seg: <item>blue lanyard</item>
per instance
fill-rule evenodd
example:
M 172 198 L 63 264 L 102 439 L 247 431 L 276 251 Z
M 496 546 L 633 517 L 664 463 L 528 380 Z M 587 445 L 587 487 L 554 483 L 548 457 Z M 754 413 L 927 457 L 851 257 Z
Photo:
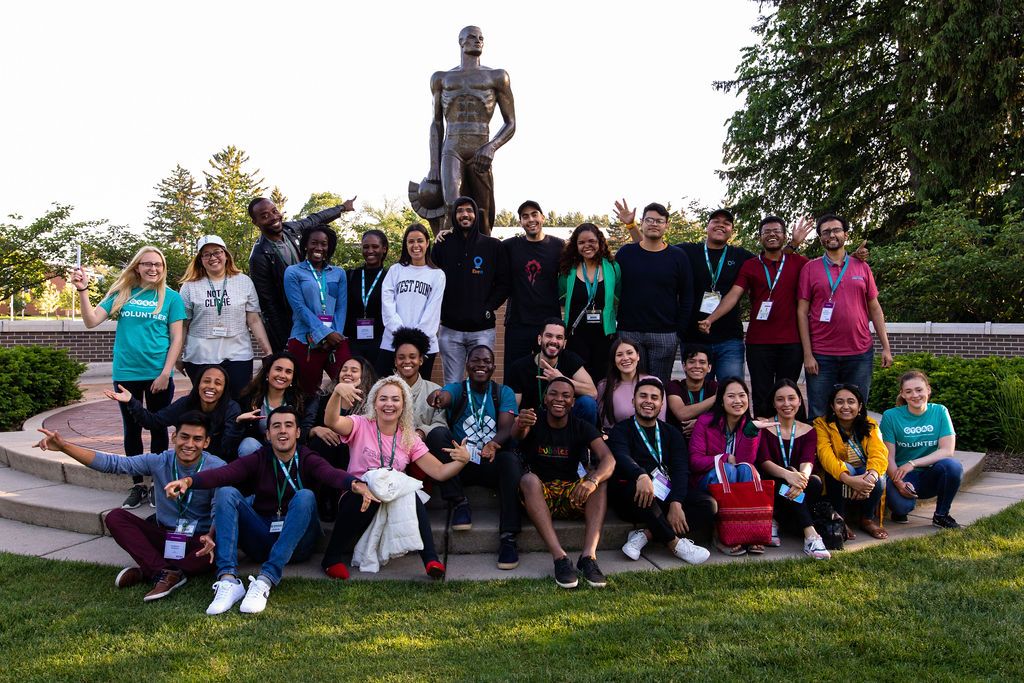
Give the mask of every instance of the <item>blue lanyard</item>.
M 726 441 L 725 446 L 725 453 L 728 457 L 734 454 L 735 450 L 736 432 L 726 429 L 725 434 Z
M 302 485 L 298 450 L 297 449 L 287 468 L 276 455 L 273 456 L 276 461 L 279 468 L 284 473 L 285 481 L 277 484 L 278 507 L 277 514 L 281 515 L 282 506 L 284 493 L 287 485 L 291 486 L 294 492 L 298 493 L 303 487 Z M 296 478 L 298 485 L 291 477 L 290 472 L 293 462 L 296 468 Z M 275 482 L 277 483 L 277 478 L 275 474 Z
M 184 498 L 184 502 L 180 496 L 177 500 L 178 514 L 179 519 L 184 518 L 193 496 L 194 490 L 190 490 Z M 204 464 L 206 454 L 204 450 L 201 456 L 198 466 L 192 476 L 196 475 L 200 473 Z M 176 455 L 172 463 L 172 468 L 174 480 L 180 479 L 178 472 Z
M 695 399 L 693 391 L 687 390 L 690 401 L 690 405 L 700 402 L 704 400 L 705 391 L 705 387 L 702 386 L 699 393 L 699 398 Z
M 385 467 L 383 453 L 382 436 L 378 425 L 376 428 L 377 436 L 379 459 L 381 468 Z M 395 433 L 392 437 L 392 445 L 391 449 L 390 460 L 387 466 L 388 469 L 392 469 L 395 458 L 396 447 L 398 434 L 397 428 Z
M 601 266 L 599 262 L 598 266 L 595 269 L 593 280 L 588 279 L 586 261 L 584 261 L 580 264 L 583 271 L 583 277 L 586 287 L 588 298 L 587 306 L 588 305 L 592 304 L 596 296 L 598 284 L 598 273 Z
M 774 279 L 771 278 L 766 264 L 760 254 L 758 257 L 764 269 L 765 274 L 769 290 L 768 291 L 768 300 L 770 301 L 775 287 L 781 277 L 786 259 L 785 253 L 783 253 L 777 272 Z
M 830 292 L 829 301 L 832 301 L 835 293 L 849 265 L 849 255 L 847 254 L 844 259 L 843 265 L 837 279 L 834 282 L 830 271 L 828 256 L 822 258 L 823 267 L 830 286 Z
M 227 276 L 226 274 L 220 289 L 220 296 L 218 297 L 212 282 L 208 276 L 207 280 L 215 302 L 218 316 L 222 315 L 221 314 L 223 304 L 226 297 L 226 286 Z
M 318 274 L 315 268 L 307 261 L 308 268 L 313 275 L 315 281 L 318 287 L 321 307 L 321 312 L 326 315 L 326 298 L 325 294 L 326 286 L 326 274 Z
M 863 451 L 859 444 L 857 444 L 855 438 L 852 438 L 847 441 L 848 446 L 861 461 L 865 466 L 867 463 L 867 461 Z
M 659 469 L 662 469 L 662 447 L 660 433 L 660 427 L 656 421 L 655 428 L 655 438 L 656 448 L 653 447 L 644 430 L 640 425 L 635 416 L 633 420 L 635 427 L 647 449 L 657 463 Z
M 365 317 L 369 300 L 381 277 L 384 271 L 383 267 L 382 267 L 371 285 L 368 291 L 366 290 L 365 275 L 365 267 L 361 272 L 361 297 L 364 315 Z
M 779 447 L 784 467 L 789 468 L 793 453 L 794 448 L 796 427 L 794 422 L 791 428 L 788 451 L 784 447 L 784 443 L 781 434 L 781 428 L 777 415 L 774 419 Z
M 709 252 L 706 241 L 703 244 L 704 253 L 707 267 L 709 274 L 712 278 L 711 283 L 711 291 L 717 291 L 717 284 L 727 257 L 728 249 L 728 245 L 724 248 L 718 264 L 717 271 L 713 271 L 710 260 Z
M 490 390 L 490 380 L 485 390 L 484 397 L 477 411 L 471 389 L 468 377 L 465 381 L 465 390 L 467 395 L 470 411 L 470 415 L 474 417 L 477 427 L 477 431 L 482 430 L 483 426 L 483 419 L 486 406 L 486 397 Z M 497 405 L 495 409 L 497 412 Z M 459 416 L 452 416 L 456 418 Z

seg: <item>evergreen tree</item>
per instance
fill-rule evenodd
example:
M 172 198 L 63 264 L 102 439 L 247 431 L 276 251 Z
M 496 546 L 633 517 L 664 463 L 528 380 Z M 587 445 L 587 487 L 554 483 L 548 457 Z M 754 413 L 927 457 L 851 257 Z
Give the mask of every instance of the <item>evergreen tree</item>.
M 285 206 L 289 198 L 283 194 L 279 187 L 275 185 L 272 190 L 269 198 L 276 206 L 281 214 L 283 219 L 287 221 L 287 216 Z
M 203 198 L 203 226 L 206 233 L 220 236 L 225 242 L 239 267 L 247 268 L 247 255 L 258 236 L 256 228 L 252 223 L 247 211 L 248 202 L 254 197 L 261 195 L 266 190 L 258 169 L 250 171 L 245 168 L 250 158 L 236 146 L 229 146 L 214 155 L 209 162 L 213 172 L 205 172 L 205 190 Z
M 204 233 L 200 212 L 203 190 L 192 174 L 178 164 L 168 177 L 163 178 L 155 188 L 158 198 L 149 203 L 150 213 L 146 225 L 148 236 L 154 240 L 173 246 L 187 253 L 193 253 L 197 239 Z

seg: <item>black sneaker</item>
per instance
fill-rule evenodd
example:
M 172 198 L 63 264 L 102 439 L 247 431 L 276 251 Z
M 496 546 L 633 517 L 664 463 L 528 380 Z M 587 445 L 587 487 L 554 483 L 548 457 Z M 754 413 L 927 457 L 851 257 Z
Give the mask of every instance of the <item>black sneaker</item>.
M 577 568 L 587 582 L 592 587 L 600 588 L 607 586 L 607 579 L 598 566 L 595 558 L 580 556 L 577 563 Z
M 904 514 L 900 514 L 892 513 L 891 518 L 893 522 L 903 524 L 908 524 L 908 515 Z
M 455 506 L 453 510 L 451 524 L 451 529 L 457 531 L 464 531 L 472 529 L 472 524 L 471 509 L 468 501 L 464 500 Z
M 577 587 L 578 583 L 578 578 L 577 573 L 568 557 L 565 556 L 554 561 L 555 580 L 558 587 L 569 589 Z
M 122 509 L 138 509 L 149 497 L 149 490 L 144 484 L 135 484 L 132 488 L 122 505 Z
M 932 525 L 939 528 L 948 529 L 958 529 L 962 527 L 953 517 L 947 514 L 945 515 L 939 515 L 935 514 L 932 519 Z
M 502 535 L 500 541 L 500 545 L 497 564 L 498 569 L 509 570 L 517 568 L 519 564 L 519 556 L 516 538 L 512 533 Z

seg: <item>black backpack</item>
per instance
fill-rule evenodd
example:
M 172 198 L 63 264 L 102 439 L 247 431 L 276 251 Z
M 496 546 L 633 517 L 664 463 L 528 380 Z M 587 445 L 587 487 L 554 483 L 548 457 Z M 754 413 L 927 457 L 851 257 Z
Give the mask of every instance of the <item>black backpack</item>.
M 812 509 L 813 523 L 814 528 L 821 537 L 827 550 L 843 550 L 845 540 L 845 520 L 837 513 L 829 502 L 823 501 L 814 505 Z

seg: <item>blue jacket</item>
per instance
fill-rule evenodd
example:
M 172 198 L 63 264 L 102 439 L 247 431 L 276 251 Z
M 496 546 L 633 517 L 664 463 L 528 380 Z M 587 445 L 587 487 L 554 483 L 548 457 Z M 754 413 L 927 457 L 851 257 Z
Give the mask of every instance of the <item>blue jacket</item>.
M 322 312 L 319 288 L 311 265 L 305 261 L 286 268 L 284 278 L 284 288 L 286 297 L 292 309 L 292 325 L 290 338 L 296 339 L 302 343 L 316 345 L 333 331 L 343 334 L 347 310 L 347 279 L 345 271 L 340 267 L 327 265 L 321 273 L 325 285 L 324 302 L 326 313 Z M 329 328 L 319 319 L 320 315 L 334 316 Z

